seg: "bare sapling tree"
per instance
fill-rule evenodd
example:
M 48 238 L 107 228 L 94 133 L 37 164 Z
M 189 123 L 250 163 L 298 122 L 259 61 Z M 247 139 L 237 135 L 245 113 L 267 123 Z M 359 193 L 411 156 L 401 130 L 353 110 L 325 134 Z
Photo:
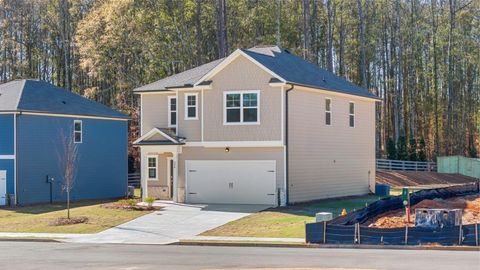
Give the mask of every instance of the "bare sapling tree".
M 78 144 L 74 141 L 75 139 L 73 133 L 74 131 L 66 133 L 63 130 L 60 134 L 60 142 L 61 148 L 58 152 L 58 164 L 60 165 L 60 169 L 62 180 L 62 192 L 65 192 L 67 197 L 66 199 L 67 205 L 67 218 L 70 219 L 70 209 L 71 191 L 73 190 L 75 183 L 78 166 Z

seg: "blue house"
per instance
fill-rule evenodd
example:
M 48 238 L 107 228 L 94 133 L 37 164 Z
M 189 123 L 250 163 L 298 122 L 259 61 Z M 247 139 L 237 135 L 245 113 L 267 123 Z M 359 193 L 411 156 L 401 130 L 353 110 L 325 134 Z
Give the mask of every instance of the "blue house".
M 73 140 L 77 150 L 75 181 L 71 193 L 72 200 L 115 198 L 125 196 L 127 191 L 127 137 L 128 117 L 114 110 L 43 81 L 33 80 L 16 80 L 0 85 L 0 205 L 11 204 L 28 204 L 55 201 L 64 201 L 66 197 L 64 174 L 61 164 L 65 154 L 65 141 Z

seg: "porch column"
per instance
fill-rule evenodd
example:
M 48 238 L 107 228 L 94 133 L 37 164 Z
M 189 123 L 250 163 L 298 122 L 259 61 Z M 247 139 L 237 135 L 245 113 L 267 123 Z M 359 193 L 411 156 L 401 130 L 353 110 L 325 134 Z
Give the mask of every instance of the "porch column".
M 174 202 L 178 202 L 178 152 L 176 151 L 172 153 L 173 155 L 172 159 L 173 163 L 173 200 Z

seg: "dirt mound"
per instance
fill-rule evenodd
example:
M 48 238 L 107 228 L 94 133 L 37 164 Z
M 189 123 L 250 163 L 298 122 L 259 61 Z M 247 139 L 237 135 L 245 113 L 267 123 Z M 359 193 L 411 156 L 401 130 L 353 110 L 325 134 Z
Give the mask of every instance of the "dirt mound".
M 475 182 L 476 179 L 462 175 L 458 174 L 442 174 L 434 172 L 421 172 L 399 171 L 376 171 L 376 183 L 387 184 L 393 187 L 416 186 L 446 186 L 456 184 L 462 184 L 466 183 Z
M 437 209 L 463 209 L 462 224 L 471 224 L 480 223 L 480 196 L 476 195 L 469 196 L 452 198 L 444 200 L 440 199 L 430 200 L 423 200 L 412 207 L 410 218 L 411 222 L 407 225 L 413 228 L 415 219 L 415 213 L 414 209 L 420 208 Z M 397 228 L 407 226 L 405 209 L 401 209 L 399 210 L 391 211 L 378 216 L 368 221 L 364 224 L 370 227 L 387 228 Z

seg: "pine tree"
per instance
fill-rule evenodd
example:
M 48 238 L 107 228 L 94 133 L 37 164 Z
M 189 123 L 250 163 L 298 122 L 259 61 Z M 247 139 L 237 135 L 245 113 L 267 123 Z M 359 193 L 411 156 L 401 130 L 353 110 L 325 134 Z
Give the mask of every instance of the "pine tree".
M 404 137 L 403 135 L 399 137 L 397 144 L 397 159 L 400 160 L 408 160 L 408 156 L 407 145 L 405 135 Z
M 397 158 L 397 151 L 395 143 L 393 139 L 392 138 L 388 138 L 386 149 L 387 149 L 387 158 L 391 160 L 396 160 Z
M 422 137 L 419 143 L 418 160 L 419 161 L 423 161 L 421 162 L 427 161 L 426 152 L 426 144 L 424 138 Z
M 417 151 L 417 144 L 415 138 L 411 137 L 409 141 L 408 150 L 408 160 L 412 161 L 416 161 L 418 160 Z

